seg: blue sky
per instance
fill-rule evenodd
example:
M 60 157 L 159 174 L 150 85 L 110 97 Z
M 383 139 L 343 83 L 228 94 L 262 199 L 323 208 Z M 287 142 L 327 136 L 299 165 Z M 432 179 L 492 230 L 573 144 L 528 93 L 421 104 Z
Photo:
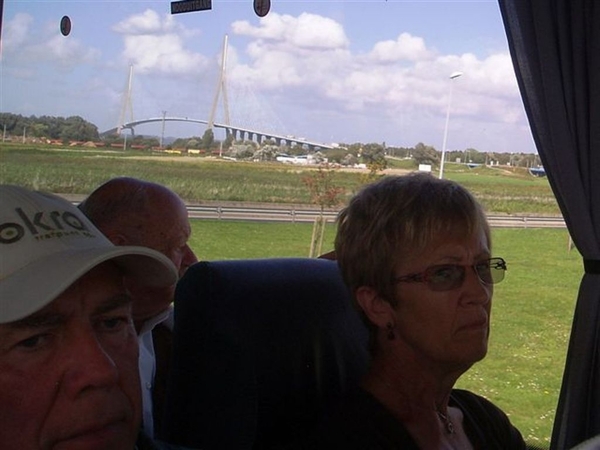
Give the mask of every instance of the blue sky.
M 215 96 L 224 35 L 229 36 L 226 82 L 232 124 L 303 137 L 322 143 L 384 142 L 390 146 L 413 146 L 420 141 L 441 150 L 450 90 L 452 97 L 447 148 L 461 150 L 468 148 L 493 152 L 536 152 L 514 75 L 497 1 L 364 1 L 273 1 L 270 13 L 262 19 L 254 14 L 251 0 L 235 1 L 213 0 L 212 11 L 170 15 L 170 1 L 120 0 L 5 0 L 2 33 L 0 111 L 26 115 L 81 116 L 97 125 L 100 131 L 115 127 L 125 110 L 127 119 L 157 118 L 161 115 L 207 119 Z M 201 126 L 167 123 L 165 136 L 203 135 Z M 130 64 L 133 68 L 131 109 L 124 110 L 123 104 Z M 73 30 L 67 38 L 60 34 L 59 25 L 62 15 L 70 16 Z M 138 127 L 135 133 L 160 135 L 160 124 Z M 222 94 L 215 120 L 224 121 Z M 464 75 L 451 81 L 449 75 L 459 70 Z

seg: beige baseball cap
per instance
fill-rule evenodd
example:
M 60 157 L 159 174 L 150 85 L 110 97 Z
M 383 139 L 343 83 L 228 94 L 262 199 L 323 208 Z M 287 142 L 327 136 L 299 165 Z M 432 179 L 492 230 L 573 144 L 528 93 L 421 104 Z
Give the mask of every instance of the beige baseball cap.
M 13 322 L 36 312 L 51 302 L 79 278 L 93 268 L 106 261 L 112 261 L 127 275 L 146 285 L 160 287 L 174 285 L 177 281 L 177 271 L 172 262 L 161 253 L 145 247 L 115 246 L 75 207 L 68 201 L 55 195 L 40 192 L 13 185 L 0 185 L 0 323 Z

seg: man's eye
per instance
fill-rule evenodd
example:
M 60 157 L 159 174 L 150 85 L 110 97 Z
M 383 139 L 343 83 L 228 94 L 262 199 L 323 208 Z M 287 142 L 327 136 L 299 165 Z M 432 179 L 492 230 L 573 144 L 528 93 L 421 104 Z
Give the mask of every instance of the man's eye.
M 24 339 L 17 343 L 15 347 L 25 350 L 34 350 L 40 347 L 47 342 L 49 338 L 49 334 L 38 334 Z

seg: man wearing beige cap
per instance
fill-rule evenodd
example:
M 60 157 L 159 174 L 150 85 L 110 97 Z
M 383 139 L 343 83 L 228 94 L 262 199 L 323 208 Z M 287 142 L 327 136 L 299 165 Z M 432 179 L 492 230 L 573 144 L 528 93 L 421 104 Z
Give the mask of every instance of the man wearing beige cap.
M 138 344 L 131 313 L 131 299 L 124 285 L 127 281 L 156 286 L 171 286 L 177 281 L 176 269 L 168 258 L 156 251 L 144 247 L 114 246 L 71 203 L 52 195 L 30 191 L 21 187 L 2 185 L 0 189 L 0 448 L 8 450 L 50 449 L 123 450 L 141 449 L 153 444 L 137 439 L 142 415 L 138 367 Z

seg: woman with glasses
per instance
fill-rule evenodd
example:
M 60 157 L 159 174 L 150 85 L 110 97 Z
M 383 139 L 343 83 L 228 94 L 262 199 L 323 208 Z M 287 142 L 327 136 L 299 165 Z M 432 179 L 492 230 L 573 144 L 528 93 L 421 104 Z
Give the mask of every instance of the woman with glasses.
M 489 226 L 482 207 L 467 190 L 455 182 L 437 179 L 427 174 L 415 174 L 407 176 L 388 177 L 366 187 L 355 196 L 339 216 L 335 253 L 343 276 L 370 331 L 372 360 L 370 368 L 359 389 L 348 396 L 304 447 L 372 450 L 403 449 L 526 449 L 523 438 L 504 413 L 490 402 L 474 393 L 453 388 L 458 378 L 487 354 L 493 285 L 503 280 L 507 266 L 503 258 L 493 256 Z

